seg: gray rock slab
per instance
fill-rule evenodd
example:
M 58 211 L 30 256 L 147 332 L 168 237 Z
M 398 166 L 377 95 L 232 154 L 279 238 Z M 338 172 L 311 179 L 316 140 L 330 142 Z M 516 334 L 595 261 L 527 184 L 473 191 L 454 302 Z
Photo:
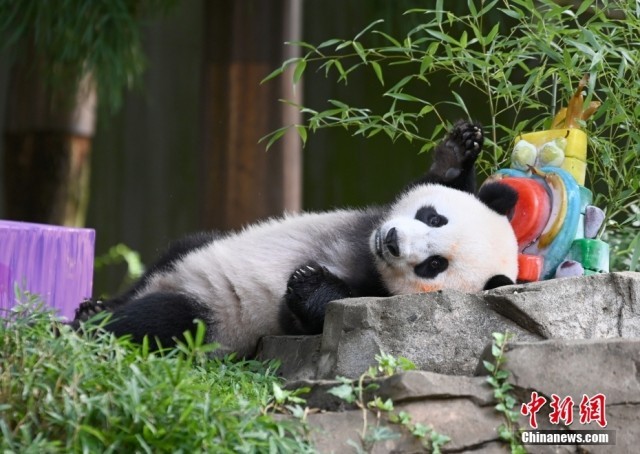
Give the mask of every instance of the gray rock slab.
M 484 299 L 494 311 L 503 315 L 528 331 L 547 339 L 552 338 L 577 339 L 625 337 L 640 337 L 640 272 L 624 272 L 622 273 L 611 273 L 551 280 L 520 285 L 503 287 L 484 293 Z
M 455 375 L 472 375 L 484 346 L 491 341 L 491 333 L 509 331 L 515 334 L 518 341 L 536 341 L 553 338 L 575 339 L 640 337 L 640 273 L 624 272 L 554 280 L 500 288 L 475 294 L 450 291 L 385 298 L 362 298 L 339 300 L 328 305 L 323 337 L 305 341 L 293 338 L 270 338 L 263 341 L 260 359 L 281 358 L 283 376 L 294 379 L 312 378 L 357 377 L 371 365 L 380 351 L 409 358 L 422 370 Z
M 402 403 L 421 400 L 467 399 L 480 406 L 494 405 L 493 392 L 486 382 L 486 378 L 481 376 L 473 377 L 444 375 L 425 371 L 407 371 L 390 377 L 372 380 L 378 385 L 377 389 L 365 395 L 365 400 L 370 401 L 377 395 L 384 400 L 390 399 L 395 403 Z M 309 392 L 302 396 L 306 399 L 308 407 L 330 411 L 349 409 L 355 409 L 355 405 L 347 405 L 340 399 L 327 392 L 332 388 L 341 385 L 342 382 L 335 380 L 300 380 L 287 383 L 287 388 L 291 389 L 308 388 Z M 365 384 L 373 382 L 369 380 Z
M 467 399 L 448 399 L 422 402 L 405 403 L 395 406 L 395 412 L 406 411 L 412 416 L 412 422 L 431 426 L 440 433 L 450 437 L 451 441 L 445 445 L 444 451 L 465 452 L 488 452 L 505 453 L 509 450 L 499 443 L 496 428 L 502 421 L 497 413 L 490 407 L 479 407 Z M 362 446 L 359 436 L 363 426 L 363 413 L 357 409 L 338 413 L 322 413 L 308 415 L 308 423 L 312 427 L 311 438 L 319 453 L 338 453 L 357 452 L 349 442 Z M 388 422 L 384 415 L 379 423 L 371 412 L 366 422 L 371 425 L 382 424 L 398 434 L 398 438 L 378 442 L 373 445 L 372 453 L 410 453 L 427 452 L 418 439 L 410 434 L 401 426 Z
M 281 364 L 278 370 L 279 375 L 293 381 L 316 377 L 322 339 L 322 335 L 316 335 L 312 336 L 267 336 L 261 339 L 258 346 L 256 357 L 261 360 L 278 359 Z
M 534 389 L 548 396 L 554 393 L 560 396 L 573 396 L 574 400 L 580 399 L 584 393 L 589 396 L 600 393 L 606 394 L 608 406 L 629 403 L 636 403 L 640 405 L 640 338 L 629 339 L 553 340 L 531 343 L 516 342 L 507 344 L 505 351 L 507 362 L 505 367 L 512 373 L 511 383 L 522 389 Z M 478 373 L 486 373 L 481 362 L 478 367 Z M 489 348 L 483 354 L 483 359 L 489 359 Z
M 453 376 L 424 371 L 410 371 L 394 375 L 380 382 L 375 394 L 385 399 L 389 398 L 394 402 L 403 402 L 420 400 L 459 399 L 468 399 L 480 406 L 492 405 L 494 401 L 492 389 L 486 382 L 485 377 L 475 377 Z
M 394 404 L 394 413 L 409 412 L 413 424 L 420 423 L 431 427 L 452 439 L 445 447 L 445 451 L 466 452 L 509 452 L 498 440 L 496 429 L 502 422 L 500 415 L 493 410 L 494 401 L 492 390 L 483 377 L 450 376 L 421 371 L 410 371 L 375 380 L 378 388 L 365 394 L 364 401 L 369 402 L 377 396 L 384 400 L 391 399 Z M 356 452 L 353 443 L 362 447 L 361 436 L 364 420 L 362 411 L 349 404 L 336 405 L 336 398 L 326 391 L 342 383 L 335 380 L 301 381 L 287 384 L 289 388 L 309 387 L 312 391 L 306 396 L 308 406 L 316 410 L 321 409 L 325 411 L 311 413 L 307 420 L 312 429 L 311 436 L 315 446 L 322 453 Z M 367 424 L 371 426 L 382 425 L 397 434 L 395 439 L 376 442 L 370 450 L 374 453 L 397 453 L 426 452 L 420 441 L 401 426 L 390 422 L 385 412 L 377 419 L 375 413 L 370 411 L 367 415 Z
M 508 330 L 515 333 L 521 341 L 541 339 L 537 334 L 530 333 L 500 314 L 495 313 L 479 294 L 467 294 L 453 291 L 414 295 L 405 295 L 388 298 L 360 298 L 343 300 L 331 303 L 327 309 L 317 377 L 332 378 L 338 375 L 353 377 L 359 376 L 367 367 L 375 362 L 375 356 L 382 351 L 397 356 L 407 357 L 416 364 L 419 369 L 448 374 L 472 375 L 479 355 L 493 332 Z

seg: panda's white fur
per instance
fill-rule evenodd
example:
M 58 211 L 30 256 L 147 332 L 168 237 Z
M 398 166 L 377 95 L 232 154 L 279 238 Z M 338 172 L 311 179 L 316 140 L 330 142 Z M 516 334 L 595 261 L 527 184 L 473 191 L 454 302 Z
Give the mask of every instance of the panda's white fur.
M 326 267 L 331 273 L 348 282 L 360 279 L 358 269 L 362 267 L 360 250 L 353 247 L 357 239 L 352 239 L 354 234 L 363 235 L 364 241 L 368 238 L 368 232 L 360 232 L 362 220 L 378 216 L 377 212 L 357 210 L 339 210 L 334 212 L 293 214 L 249 226 L 238 233 L 215 241 L 184 256 L 173 269 L 156 274 L 135 295 L 136 299 L 159 291 L 185 293 L 193 296 L 207 306 L 205 314 L 211 317 L 204 322 L 212 324 L 219 320 L 224 320 L 224 324 L 218 324 L 215 333 L 215 338 L 210 339 L 243 354 L 253 351 L 259 338 L 267 334 L 279 335 L 285 333 L 279 323 L 279 311 L 287 286 L 287 282 L 293 271 L 309 261 L 310 255 L 318 265 Z
M 473 292 L 514 282 L 517 274 L 517 241 L 505 213 L 515 205 L 516 193 L 504 184 L 485 185 L 477 197 L 472 193 L 475 187 L 473 165 L 482 145 L 482 133 L 477 125 L 459 121 L 436 151 L 436 161 L 427 175 L 404 191 L 390 205 L 359 210 L 339 210 L 321 213 L 293 214 L 251 225 L 238 232 L 220 236 L 208 234 L 189 237 L 176 244 L 125 294 L 107 301 L 85 301 L 78 308 L 73 324 L 77 327 L 97 312 L 108 310 L 114 315 L 106 327 L 119 335 L 130 334 L 137 341 L 148 335 L 155 337 L 164 345 L 174 342 L 187 330 L 192 330 L 194 318 L 202 320 L 206 325 L 208 341 L 221 343 L 226 351 L 234 351 L 243 356 L 252 356 L 260 337 L 267 335 L 321 332 L 326 304 L 333 300 L 353 296 L 381 296 L 439 290 L 447 288 Z

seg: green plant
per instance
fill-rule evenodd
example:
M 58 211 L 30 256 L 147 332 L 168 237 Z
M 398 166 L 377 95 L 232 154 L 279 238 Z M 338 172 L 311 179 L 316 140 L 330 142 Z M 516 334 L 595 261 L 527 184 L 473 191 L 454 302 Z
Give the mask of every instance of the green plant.
M 397 414 L 392 414 L 390 417 L 390 421 L 401 425 L 407 429 L 412 435 L 420 440 L 425 449 L 434 454 L 439 454 L 443 446 L 451 440 L 449 437 L 436 431 L 430 426 L 419 423 L 413 423 L 409 413 L 402 411 Z
M 510 372 L 503 367 L 506 361 L 505 350 L 507 343 L 512 337 L 511 333 L 508 332 L 504 333 L 493 333 L 494 340 L 491 349 L 491 354 L 493 358 L 493 362 L 487 361 L 483 362 L 485 368 L 489 371 L 490 375 L 486 380 L 493 389 L 495 398 L 498 403 L 495 407 L 496 411 L 502 414 L 505 423 L 499 426 L 497 430 L 500 438 L 509 444 L 513 454 L 523 454 L 527 452 L 521 442 L 517 422 L 519 418 L 519 412 L 514 409 L 516 405 L 516 400 L 509 392 L 514 388 L 507 382 Z
M 394 374 L 415 369 L 415 364 L 406 358 L 402 357 L 397 358 L 389 354 L 383 352 L 375 356 L 377 364 L 370 367 L 356 380 L 338 377 L 341 384 L 332 388 L 328 392 L 351 404 L 355 404 L 362 412 L 363 425 L 360 434 L 360 445 L 349 439 L 349 444 L 355 448 L 357 452 L 371 452 L 376 442 L 398 438 L 400 434 L 381 424 L 381 418 L 383 414 L 387 414 L 390 421 L 406 428 L 412 435 L 421 440 L 422 446 L 430 452 L 439 453 L 442 446 L 451 440 L 448 437 L 439 433 L 432 428 L 419 423 L 412 425 L 410 415 L 405 412 L 393 413 L 394 405 L 391 399 L 382 400 L 379 396 L 374 396 L 370 400 L 366 397 L 380 387 L 374 380 L 384 377 L 388 377 Z M 372 411 L 375 415 L 375 424 L 371 426 L 368 416 Z
M 97 274 L 106 268 L 124 263 L 126 264 L 126 271 L 120 287 L 122 289 L 136 280 L 145 272 L 145 266 L 142 261 L 139 252 L 133 250 L 124 244 L 121 243 L 111 247 L 106 253 L 94 258 L 94 270 Z
M 47 71 L 45 78 L 55 86 L 68 87 L 67 83 L 77 84 L 89 73 L 95 78 L 101 99 L 115 108 L 120 104 L 123 89 L 128 87 L 140 77 L 144 68 L 144 60 L 141 43 L 140 28 L 142 17 L 166 12 L 177 0 L 122 0 L 100 1 L 71 0 L 57 1 L 24 0 L 0 0 L 0 32 L 5 47 L 21 47 L 28 52 L 36 52 L 30 58 L 41 63 L 41 68 Z
M 595 204 L 606 209 L 609 230 L 626 237 L 633 237 L 640 223 L 637 195 L 640 190 L 640 107 L 637 100 L 640 83 L 640 12 L 635 1 L 590 0 L 578 3 L 547 0 L 467 0 L 465 14 L 453 14 L 453 2 L 435 0 L 431 9 L 414 9 L 404 13 L 421 21 L 404 36 L 397 38 L 377 29 L 382 21 L 375 21 L 350 39 L 332 39 L 317 45 L 301 42 L 290 44 L 301 46 L 307 54 L 287 61 L 264 79 L 269 80 L 292 66 L 294 85 L 310 70 L 315 69 L 345 85 L 358 71 L 379 80 L 380 92 L 369 95 L 387 100 L 387 110 L 380 112 L 365 106 L 354 106 L 345 100 L 329 100 L 329 108 L 322 109 L 306 106 L 296 106 L 306 116 L 303 124 L 285 126 L 264 138 L 268 147 L 293 127 L 305 143 L 309 133 L 324 128 L 342 128 L 367 138 L 383 132 L 394 142 L 400 139 L 420 143 L 422 152 L 430 151 L 440 138 L 452 115 L 473 118 L 488 118 L 487 137 L 490 152 L 483 155 L 478 165 L 486 176 L 507 162 L 514 139 L 519 133 L 547 129 L 556 110 L 566 103 L 584 74 L 590 75 L 586 102 L 597 99 L 603 103 L 591 121 L 582 125 L 588 130 L 590 147 L 588 181 L 595 194 Z M 383 45 L 369 45 L 373 38 L 384 41 Z M 434 79 L 447 86 L 434 86 Z M 451 95 L 440 99 L 445 90 Z
M 270 410 L 279 381 L 272 366 L 252 361 L 232 361 L 228 358 L 212 360 L 208 355 L 213 346 L 203 344 L 204 330 L 201 325 L 194 336 L 188 337 L 185 345 L 159 353 L 150 352 L 148 342 L 138 346 L 122 338 L 118 339 L 98 327 L 86 328 L 91 335 L 79 335 L 55 320 L 51 313 L 43 309 L 34 295 L 23 295 L 28 301 L 11 310 L 0 322 L 0 451 L 32 453 L 101 452 L 311 452 L 303 425 L 296 419 L 275 419 Z

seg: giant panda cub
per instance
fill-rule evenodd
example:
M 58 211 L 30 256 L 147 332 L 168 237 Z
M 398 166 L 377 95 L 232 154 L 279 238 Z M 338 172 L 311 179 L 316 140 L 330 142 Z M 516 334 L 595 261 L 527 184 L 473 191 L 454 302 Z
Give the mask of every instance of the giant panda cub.
M 482 148 L 483 136 L 480 126 L 460 120 L 435 151 L 433 164 L 425 176 L 411 184 L 389 205 L 315 213 L 293 214 L 251 225 L 236 233 L 222 234 L 199 234 L 179 241 L 123 295 L 107 301 L 84 301 L 77 310 L 73 324 L 77 327 L 96 313 L 107 310 L 113 313 L 105 328 L 119 335 L 129 334 L 137 342 L 147 334 L 165 346 L 173 345 L 188 330 L 192 330 L 196 319 L 205 322 L 207 342 L 220 342 L 223 352 L 237 352 L 240 356 L 252 357 L 261 336 L 287 334 L 313 334 L 322 332 L 326 306 L 331 301 L 347 297 L 392 295 L 453 289 L 474 292 L 514 283 L 517 273 L 517 242 L 507 216 L 517 201 L 517 194 L 508 186 L 497 183 L 485 184 L 476 196 L 474 163 Z

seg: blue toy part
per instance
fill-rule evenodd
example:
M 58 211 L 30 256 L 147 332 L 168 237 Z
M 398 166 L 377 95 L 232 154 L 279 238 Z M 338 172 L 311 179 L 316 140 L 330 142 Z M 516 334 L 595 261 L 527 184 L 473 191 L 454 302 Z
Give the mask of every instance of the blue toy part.
M 580 209 L 581 201 L 579 185 L 570 173 L 562 169 L 555 167 L 545 167 L 541 169 L 542 173 L 559 175 L 564 185 L 567 206 L 564 220 L 560 229 L 549 245 L 540 250 L 545 259 L 542 274 L 542 279 L 549 279 L 554 277 L 556 269 L 564 260 L 567 256 L 571 248 L 572 243 L 576 235 L 581 214 Z

